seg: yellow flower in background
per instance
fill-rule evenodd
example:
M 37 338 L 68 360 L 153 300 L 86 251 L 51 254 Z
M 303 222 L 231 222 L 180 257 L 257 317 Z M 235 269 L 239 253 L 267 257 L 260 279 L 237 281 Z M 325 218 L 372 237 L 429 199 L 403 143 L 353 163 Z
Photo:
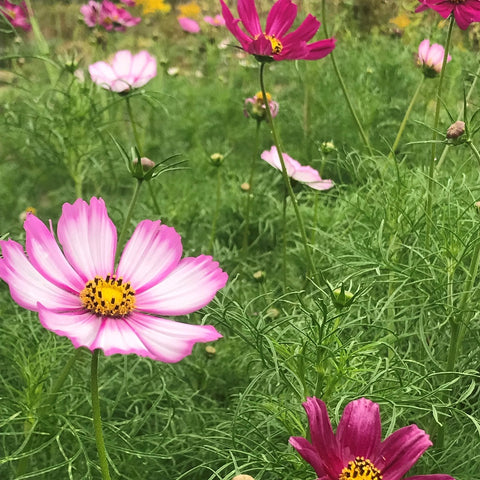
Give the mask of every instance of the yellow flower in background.
M 195 1 L 191 1 L 191 2 L 183 4 L 178 5 L 177 7 L 180 13 L 180 16 L 182 16 L 190 18 L 194 18 L 199 16 L 201 12 L 201 8 L 200 7 Z
M 144 14 L 148 14 L 157 12 L 166 13 L 170 12 L 171 8 L 171 5 L 163 0 L 137 0 L 137 5 L 142 5 Z
M 397 26 L 398 28 L 403 29 L 407 27 L 411 22 L 410 17 L 406 14 L 401 14 L 396 17 L 390 19 L 389 22 Z

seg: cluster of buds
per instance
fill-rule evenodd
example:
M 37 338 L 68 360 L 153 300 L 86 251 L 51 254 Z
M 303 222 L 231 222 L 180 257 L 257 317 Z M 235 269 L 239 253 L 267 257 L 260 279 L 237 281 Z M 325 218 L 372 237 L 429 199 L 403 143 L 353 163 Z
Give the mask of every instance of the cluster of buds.
M 244 103 L 244 114 L 247 118 L 249 117 L 253 118 L 258 121 L 268 120 L 265 102 L 263 96 L 262 92 L 257 92 L 254 97 L 247 98 Z M 278 113 L 279 107 L 278 103 L 272 100 L 271 96 L 267 91 L 266 95 L 272 118 L 275 118 Z

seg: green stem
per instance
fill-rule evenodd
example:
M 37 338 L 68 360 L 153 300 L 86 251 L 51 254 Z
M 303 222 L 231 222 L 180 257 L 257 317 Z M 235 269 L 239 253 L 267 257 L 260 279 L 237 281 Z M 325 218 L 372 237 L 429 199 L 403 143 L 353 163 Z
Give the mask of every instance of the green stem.
M 282 268 L 283 277 L 284 291 L 286 293 L 287 285 L 287 261 L 286 234 L 287 229 L 286 222 L 286 213 L 288 192 L 285 188 L 283 197 L 282 214 L 283 227 L 282 244 L 283 270 Z
M 473 152 L 480 166 L 480 153 L 470 139 L 467 143 Z
M 436 156 L 437 130 L 439 122 L 441 101 L 441 96 L 447 61 L 452 32 L 454 23 L 455 23 L 453 15 L 451 15 L 445 48 L 436 97 L 436 105 L 433 128 L 432 146 L 430 162 L 428 172 L 428 182 L 426 204 L 426 209 L 425 207 L 427 224 L 426 233 L 426 249 L 429 250 L 430 246 L 430 237 L 433 224 L 432 215 L 433 194 L 434 184 L 434 179 Z
M 353 118 L 356 124 L 358 130 L 363 141 L 371 156 L 374 155 L 372 147 L 360 121 L 354 107 L 347 88 L 339 69 L 335 57 L 333 50 L 329 55 L 336 75 L 340 85 L 348 107 Z M 327 39 L 329 35 L 327 28 L 326 15 L 325 0 L 322 0 L 322 16 L 324 33 Z
M 143 179 L 135 179 L 137 180 L 133 194 L 128 208 L 126 217 L 118 238 L 117 247 L 118 245 L 116 256 L 117 256 L 116 260 L 117 260 L 125 240 L 126 233 L 132 217 L 134 208 L 136 203 L 138 199 L 140 188 L 143 182 Z
M 128 95 L 125 97 L 126 101 L 128 114 L 132 128 L 136 146 L 140 155 L 140 157 L 143 157 L 143 149 L 141 144 L 140 139 L 134 118 L 132 109 L 129 96 Z
M 253 191 L 253 183 L 255 168 L 258 162 L 259 146 L 259 135 L 261 120 L 257 120 L 256 124 L 256 128 L 254 148 L 254 154 L 251 161 L 249 180 L 248 182 L 249 186 L 247 193 L 246 205 L 245 220 L 242 249 L 244 260 L 248 249 L 249 225 L 252 195 Z
M 160 207 L 157 201 L 154 190 L 153 189 L 152 184 L 149 180 L 147 183 L 147 184 L 152 201 L 154 206 L 155 212 L 158 215 L 160 215 Z
M 220 166 L 217 166 L 217 174 L 216 197 L 216 203 L 214 216 L 212 222 L 211 232 L 210 245 L 210 250 L 213 254 L 213 249 L 216 232 L 216 227 L 218 219 L 220 206 L 221 190 L 221 175 Z
M 102 423 L 100 409 L 100 404 L 98 388 L 98 358 L 101 351 L 100 349 L 95 349 L 92 354 L 91 373 L 91 393 L 94 429 L 98 455 L 103 480 L 111 480 L 108 463 L 107 456 L 102 429 Z
M 419 93 L 423 84 L 425 78 L 422 74 L 421 80 L 417 87 L 409 105 L 407 109 L 404 117 L 398 131 L 397 135 L 393 144 L 391 148 L 391 151 L 389 155 L 390 158 L 394 156 L 402 135 L 405 128 L 410 115 Z
M 282 174 L 287 191 L 291 199 L 304 247 L 305 253 L 311 274 L 315 276 L 318 274 L 322 283 L 326 283 L 325 277 L 321 271 L 317 272 L 311 256 L 308 241 L 304 224 L 291 184 L 286 168 L 282 153 L 282 151 L 276 131 L 267 96 L 264 80 L 264 69 L 266 64 L 262 61 L 260 68 L 260 83 L 263 97 L 265 100 L 266 111 L 269 122 L 274 143 L 277 149 L 282 170 Z

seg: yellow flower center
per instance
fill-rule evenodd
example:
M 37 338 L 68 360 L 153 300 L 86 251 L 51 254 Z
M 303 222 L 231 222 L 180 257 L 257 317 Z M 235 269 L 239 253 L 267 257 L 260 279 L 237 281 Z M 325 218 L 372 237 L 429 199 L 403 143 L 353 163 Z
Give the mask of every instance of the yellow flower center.
M 91 312 L 99 316 L 104 316 L 117 318 L 125 316 L 133 310 L 135 306 L 135 292 L 129 283 L 123 283 L 122 277 L 117 279 L 115 275 L 108 275 L 104 278 L 98 276 L 86 283 L 85 287 L 80 293 L 80 298 L 85 308 Z
M 349 462 L 347 466 L 342 471 L 340 475 L 338 480 L 348 480 L 352 479 L 359 480 L 382 480 L 382 476 L 380 470 L 375 467 L 371 461 L 362 457 L 356 457 L 355 460 Z
M 264 105 L 263 93 L 260 91 L 256 93 L 254 97 L 256 99 L 256 103 L 260 105 Z M 266 92 L 266 96 L 269 103 L 272 101 L 272 97 L 270 93 Z
M 283 51 L 283 46 L 281 42 L 274 36 L 276 35 L 266 35 L 265 38 L 266 38 L 270 41 L 272 49 L 272 54 L 279 54 Z

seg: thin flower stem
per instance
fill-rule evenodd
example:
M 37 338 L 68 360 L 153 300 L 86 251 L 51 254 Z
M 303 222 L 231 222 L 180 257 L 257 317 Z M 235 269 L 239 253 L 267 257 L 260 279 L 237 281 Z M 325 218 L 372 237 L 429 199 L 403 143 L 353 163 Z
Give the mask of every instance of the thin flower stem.
M 125 240 L 126 233 L 132 217 L 134 208 L 136 203 L 138 199 L 140 188 L 143 182 L 142 178 L 137 180 L 134 191 L 128 209 L 126 217 L 118 238 L 117 247 L 118 245 L 117 252 L 117 256 L 116 260 L 118 260 L 118 256 L 121 249 Z
M 282 153 L 282 149 L 277 135 L 267 96 L 264 80 L 264 73 L 265 63 L 262 61 L 260 68 L 260 82 L 263 98 L 265 102 L 266 111 L 272 134 L 274 143 L 277 149 L 282 169 L 282 174 L 287 192 L 291 199 L 304 247 L 310 272 L 314 277 L 319 276 L 322 283 L 326 283 L 325 277 L 321 271 L 317 272 L 311 256 L 309 245 L 303 220 L 291 184 L 286 168 Z
M 417 87 L 409 105 L 407 109 L 401 124 L 398 131 L 397 135 L 391 149 L 389 156 L 391 158 L 394 156 L 397 148 L 410 115 L 419 93 L 423 84 L 425 78 L 422 74 L 421 80 Z
M 430 246 L 430 239 L 433 221 L 432 218 L 433 191 L 434 185 L 434 179 L 436 156 L 437 129 L 439 123 L 441 100 L 441 96 L 450 45 L 452 32 L 454 23 L 455 23 L 453 15 L 451 15 L 450 20 L 442 65 L 439 80 L 436 97 L 436 106 L 434 120 L 431 155 L 428 172 L 428 181 L 426 203 L 425 211 L 427 224 L 426 227 L 426 249 L 429 250 Z
M 287 201 L 288 193 L 286 187 L 284 190 L 282 209 L 282 220 L 283 224 L 282 241 L 282 248 L 283 266 L 282 270 L 284 291 L 288 290 L 287 289 L 287 263 L 286 256 L 287 258 L 286 237 L 286 230 L 287 232 L 286 223 L 286 219 Z
M 470 139 L 467 143 L 473 152 L 480 166 L 480 153 L 473 143 L 472 143 Z
M 333 50 L 329 55 L 332 62 L 333 67 L 351 114 L 356 124 L 358 130 L 363 141 L 371 156 L 374 155 L 372 147 L 360 121 L 354 107 L 347 88 L 339 69 L 335 59 Z M 323 27 L 325 35 L 328 39 L 329 35 L 327 28 L 326 15 L 325 0 L 322 0 L 322 15 Z
M 130 101 L 128 94 L 125 98 L 126 100 L 128 114 L 132 128 L 136 146 L 140 155 L 140 157 L 143 157 L 143 149 L 140 140 L 137 128 L 136 127 L 136 123 L 134 119 L 133 113 Z
M 51 388 L 50 395 L 55 395 L 58 393 L 69 374 L 73 366 L 82 353 L 82 348 L 75 348 L 75 352 L 64 366 L 60 374 Z
M 214 216 L 212 222 L 211 232 L 210 245 L 210 250 L 213 254 L 213 249 L 216 233 L 216 229 L 219 213 L 220 206 L 221 190 L 221 175 L 220 166 L 217 166 L 217 173 L 216 196 L 216 203 Z
M 103 480 L 111 480 L 108 463 L 107 456 L 102 429 L 102 423 L 100 409 L 100 404 L 98 386 L 98 358 L 101 351 L 100 349 L 95 349 L 92 354 L 91 373 L 91 393 L 94 429 L 98 455 Z
M 248 182 L 249 186 L 249 190 L 247 192 L 246 207 L 245 218 L 245 222 L 243 236 L 243 243 L 242 248 L 244 260 L 246 255 L 248 248 L 249 226 L 250 218 L 251 202 L 253 190 L 253 183 L 255 168 L 258 162 L 259 148 L 259 135 L 261 120 L 256 120 L 256 128 L 254 148 L 254 153 L 252 157 L 250 169 L 249 181 Z

